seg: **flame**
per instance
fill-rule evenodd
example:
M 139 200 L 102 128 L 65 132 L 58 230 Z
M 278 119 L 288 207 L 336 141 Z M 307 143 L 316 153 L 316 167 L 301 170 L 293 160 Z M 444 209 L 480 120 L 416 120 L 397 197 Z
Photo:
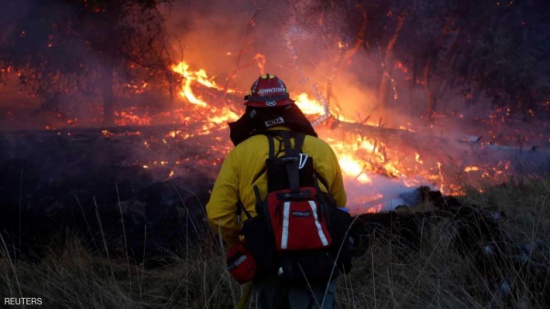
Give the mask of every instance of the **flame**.
M 367 209 L 366 212 L 367 213 L 377 213 L 382 211 L 383 204 L 381 203 L 380 203 L 375 206 L 373 206 Z
M 324 107 L 321 103 L 316 100 L 309 97 L 307 93 L 301 93 L 296 96 L 295 97 L 296 105 L 301 109 L 304 114 L 309 115 L 317 115 L 319 116 L 324 114 Z
M 191 85 L 196 82 L 208 88 L 212 88 L 221 91 L 225 89 L 217 85 L 213 78 L 210 78 L 204 69 L 200 69 L 196 71 L 189 71 L 190 65 L 185 62 L 186 61 L 182 61 L 177 64 L 172 66 L 172 70 L 177 73 L 183 77 L 182 84 L 182 89 L 179 94 L 187 99 L 190 103 L 198 105 L 202 107 L 207 107 L 208 105 L 200 96 L 196 96 L 193 91 Z M 227 92 L 231 92 L 234 90 L 228 89 Z
M 464 172 L 467 172 L 478 171 L 481 169 L 477 166 L 467 166 L 466 168 L 465 166 Z
M 416 162 L 417 162 L 421 164 L 424 162 L 420 159 L 420 155 L 421 154 L 417 153 L 416 152 L 415 157 Z
M 398 162 L 388 160 L 386 146 L 383 142 L 366 138 L 358 133 L 353 135 L 326 138 L 339 159 L 339 163 L 344 177 L 348 181 L 354 182 L 366 186 L 375 186 L 371 176 L 375 174 L 382 174 L 401 182 L 406 186 L 418 185 L 419 181 L 407 178 L 402 172 Z M 172 68 L 183 77 L 180 95 L 185 98 L 196 107 L 196 111 L 203 114 L 199 117 L 207 120 L 202 126 L 199 132 L 190 133 L 192 135 L 210 134 L 212 129 L 226 122 L 237 120 L 240 116 L 226 106 L 220 107 L 210 103 L 201 96 L 199 91 L 209 89 L 220 91 L 224 91 L 223 87 L 218 86 L 214 78 L 210 78 L 204 69 L 192 70 L 186 62 L 180 62 Z M 325 106 L 305 92 L 291 95 L 304 114 L 309 117 L 315 118 L 325 114 Z M 377 212 L 382 210 L 384 195 L 375 192 L 371 192 L 363 197 L 361 201 L 365 206 L 368 212 Z M 171 131 L 167 136 L 168 139 L 181 138 L 189 138 L 189 133 L 184 136 L 181 132 Z M 257 61 L 260 71 L 264 70 L 265 56 L 258 54 L 254 57 Z M 217 149 L 224 155 L 230 150 L 232 146 L 223 146 Z M 150 166 L 159 165 L 151 161 Z M 341 117 L 340 119 L 348 121 L 352 120 Z M 212 146 L 214 150 L 218 146 Z M 183 163 L 178 161 L 176 165 Z
M 198 81 L 198 77 L 194 74 L 193 74 L 188 71 L 189 65 L 182 61 L 172 68 L 174 72 L 181 74 L 184 78 L 182 82 L 182 89 L 179 94 L 183 97 L 187 98 L 190 103 L 205 107 L 207 106 L 207 103 L 196 97 L 191 88 L 192 81 Z
M 266 56 L 262 54 L 258 53 L 257 53 L 254 58 L 257 61 L 259 70 L 260 70 L 260 75 L 262 75 L 266 74 L 265 70 Z
M 349 155 L 341 155 L 339 161 L 340 166 L 344 175 L 355 177 L 360 183 L 373 183 L 370 177 L 364 172 L 364 168 L 359 161 L 355 159 Z
M 128 83 L 125 85 L 124 85 L 126 89 L 134 90 L 133 91 L 133 93 L 136 94 L 144 94 L 147 89 L 149 84 L 146 82 L 142 81 L 141 84 L 132 83 Z
M 389 178 L 405 187 L 415 187 L 425 184 L 427 180 L 432 184 L 437 184 L 439 190 L 445 193 L 460 193 L 462 189 L 460 185 L 453 183 L 446 177 L 444 172 L 445 164 L 439 161 L 430 163 L 418 152 L 414 152 L 409 155 L 404 154 L 403 150 L 390 148 L 383 141 L 356 133 L 357 134 L 331 135 L 325 137 L 337 156 L 345 181 L 354 182 L 366 188 L 360 202 L 363 206 L 362 212 L 377 212 L 382 211 L 387 197 L 374 191 L 378 182 L 372 179 L 375 174 L 382 175 Z M 196 107 L 201 119 L 207 120 L 198 131 L 189 133 L 175 132 L 170 132 L 169 137 L 185 139 L 195 135 L 211 134 L 214 128 L 220 128 L 225 122 L 238 120 L 239 115 L 226 106 L 221 107 L 217 104 L 208 103 L 199 93 L 199 89 L 209 89 L 217 91 L 227 91 L 216 83 L 215 79 L 210 77 L 203 68 L 193 71 L 187 63 L 183 61 L 174 66 L 174 71 L 182 75 L 183 79 L 180 94 Z M 310 118 L 315 118 L 325 114 L 325 106 L 307 92 L 290 94 L 304 114 Z M 464 166 L 464 172 L 483 171 L 480 177 L 493 177 L 502 175 L 501 171 L 505 165 L 494 170 L 473 166 Z M 219 145 L 213 145 L 212 149 L 225 154 L 231 149 L 230 145 L 224 144 L 221 139 Z M 261 54 L 256 54 L 255 59 L 261 72 L 265 70 L 265 56 Z M 407 132 L 415 132 L 410 123 L 405 123 L 398 128 Z M 381 126 L 373 120 L 368 123 L 368 119 L 359 122 L 375 126 Z M 357 120 L 338 116 L 339 120 L 349 122 L 358 122 Z M 192 117 L 186 121 L 193 122 L 197 118 Z M 186 162 L 175 162 L 178 164 Z
M 351 184 L 355 190 L 360 190 L 360 197 L 352 201 L 361 204 L 361 209 L 354 212 L 383 212 L 386 199 L 391 198 L 387 192 L 381 193 L 380 186 L 380 178 L 399 184 L 400 188 L 415 187 L 428 184 L 434 186 L 444 194 L 455 194 L 463 192 L 462 186 L 452 179 L 447 172 L 449 165 L 442 157 L 431 157 L 427 153 L 393 147 L 382 138 L 350 130 L 343 132 L 326 125 L 315 129 L 319 134 L 332 148 L 338 159 L 346 185 Z M 178 147 L 180 142 L 207 135 L 212 137 L 212 144 L 208 147 L 215 157 L 223 158 L 233 147 L 227 137 L 227 127 L 225 123 L 238 120 L 240 111 L 234 111 L 228 103 L 233 99 L 225 94 L 234 93 L 240 96 L 245 93 L 220 85 L 225 83 L 208 74 L 206 70 L 199 68 L 195 69 L 184 61 L 172 65 L 172 70 L 181 77 L 179 95 L 174 105 L 175 109 L 152 115 L 146 115 L 135 107 L 116 111 L 117 125 L 141 125 L 146 126 L 169 120 L 184 125 L 184 128 L 168 131 L 158 140 L 145 140 L 141 145 L 145 151 L 154 152 L 158 145 L 169 147 Z M 192 164 L 199 165 L 217 165 L 223 162 L 195 156 L 187 157 L 165 157 L 157 156 L 151 161 L 133 163 L 147 170 L 159 169 L 163 172 L 164 177 L 169 178 L 182 173 L 182 169 Z M 470 177 L 495 180 L 505 176 L 511 165 L 509 161 L 503 161 L 493 166 L 462 162 L 458 166 L 459 172 Z M 295 102 L 310 120 L 326 114 L 325 106 L 309 93 L 290 93 Z M 365 119 L 353 119 L 338 115 L 337 120 L 346 122 L 382 127 L 381 121 Z M 133 89 L 134 94 L 149 90 L 147 82 L 126 84 L 127 89 Z M 140 135 L 139 131 L 119 133 L 103 129 L 102 136 L 107 139 L 120 134 Z M 259 70 L 264 73 L 266 60 L 265 55 L 257 54 L 254 58 L 257 62 Z M 499 120 L 510 111 L 502 109 L 490 116 L 491 121 Z M 404 122 L 397 130 L 414 133 L 413 124 Z M 82 123 L 82 118 L 63 119 L 64 124 Z M 45 126 L 49 130 L 56 130 L 55 126 Z
M 239 116 L 228 108 L 224 107 L 220 112 L 219 114 L 209 117 L 209 121 L 216 124 L 219 124 L 237 120 Z
M 239 118 L 239 115 L 232 111 L 226 106 L 219 108 L 208 103 L 199 95 L 195 94 L 193 87 L 196 84 L 206 88 L 227 93 L 232 93 L 236 91 L 233 89 L 227 89 L 218 85 L 213 77 L 209 77 L 205 69 L 190 70 L 190 65 L 183 61 L 182 61 L 172 66 L 172 70 L 183 77 L 179 94 L 181 97 L 186 98 L 188 102 L 203 109 L 198 112 L 200 117 L 207 120 L 207 124 L 203 125 L 203 134 L 208 134 L 212 128 L 226 122 L 235 121 Z M 190 117 L 184 121 L 187 122 L 191 120 L 195 117 Z

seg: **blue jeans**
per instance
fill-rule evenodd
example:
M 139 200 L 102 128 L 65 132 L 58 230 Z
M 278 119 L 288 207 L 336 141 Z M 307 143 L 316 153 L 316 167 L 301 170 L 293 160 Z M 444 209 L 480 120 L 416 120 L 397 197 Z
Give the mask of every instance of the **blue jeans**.
M 279 279 L 277 275 L 273 275 L 259 280 L 254 280 L 254 295 L 258 308 L 263 309 L 280 309 L 284 308 L 299 309 L 330 309 L 334 308 L 336 289 L 336 280 L 334 277 L 330 282 L 324 281 L 310 282 L 310 286 L 306 283 L 295 283 L 291 284 L 283 282 Z

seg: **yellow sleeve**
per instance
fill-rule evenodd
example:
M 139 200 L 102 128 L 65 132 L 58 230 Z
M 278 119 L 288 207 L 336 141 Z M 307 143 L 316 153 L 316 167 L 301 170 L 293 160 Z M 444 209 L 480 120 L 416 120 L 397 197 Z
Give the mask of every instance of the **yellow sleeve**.
M 239 240 L 240 227 L 237 220 L 237 205 L 239 197 L 238 186 L 238 171 L 236 168 L 234 160 L 234 153 L 230 152 L 225 159 L 214 185 L 209 201 L 206 207 L 208 221 L 216 234 L 220 234 L 225 242 L 230 246 L 237 244 Z

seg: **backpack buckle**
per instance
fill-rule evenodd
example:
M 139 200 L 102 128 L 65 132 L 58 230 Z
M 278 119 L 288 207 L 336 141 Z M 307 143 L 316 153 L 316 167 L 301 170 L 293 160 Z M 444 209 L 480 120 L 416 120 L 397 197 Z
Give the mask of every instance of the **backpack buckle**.
M 298 169 L 302 169 L 305 165 L 309 156 L 308 155 L 307 153 L 299 153 L 299 160 Z

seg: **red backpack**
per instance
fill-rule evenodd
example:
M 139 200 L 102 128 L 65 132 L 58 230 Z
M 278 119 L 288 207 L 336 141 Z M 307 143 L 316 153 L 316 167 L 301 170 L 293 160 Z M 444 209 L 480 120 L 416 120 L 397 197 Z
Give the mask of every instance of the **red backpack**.
M 324 279 L 338 274 L 334 249 L 340 246 L 341 240 L 334 227 L 334 212 L 340 212 L 345 216 L 349 214 L 337 210 L 336 204 L 330 195 L 320 190 L 318 185 L 319 179 L 314 169 L 313 158 L 306 153 L 301 152 L 305 138 L 305 134 L 286 131 L 265 132 L 269 142 L 269 156 L 266 163 L 268 186 L 268 193 L 263 201 L 260 196 L 258 189 L 254 187 L 258 204 L 257 208 L 261 209 L 272 232 L 275 248 L 278 256 L 279 266 L 278 273 L 280 277 L 290 281 L 298 281 L 320 279 Z M 291 138 L 295 140 L 292 148 Z M 275 141 L 279 141 L 277 150 Z
M 268 183 L 268 194 L 263 199 L 255 185 L 257 217 L 252 217 L 241 204 L 238 209 L 244 211 L 248 219 L 244 221 L 241 233 L 245 236 L 244 249 L 248 251 L 255 263 L 254 273 L 247 272 L 247 279 L 251 277 L 257 278 L 276 273 L 283 279 L 290 281 L 299 281 L 324 279 L 337 276 L 340 270 L 346 273 L 351 269 L 351 251 L 347 250 L 350 246 L 342 246 L 345 240 L 353 242 L 353 238 L 347 237 L 352 220 L 347 212 L 338 210 L 334 201 L 330 195 L 320 190 L 318 184 L 319 180 L 313 166 L 313 158 L 301 151 L 305 138 L 305 134 L 288 131 L 268 131 L 262 133 L 268 137 L 269 147 L 269 156 L 265 163 Z M 295 140 L 292 148 L 291 138 Z
M 279 133 L 282 138 L 280 145 L 284 144 L 284 154 L 278 158 L 281 148 L 276 154 L 271 146 L 276 137 L 268 135 L 270 143 L 270 154 L 266 162 L 268 183 L 268 193 L 263 206 L 268 215 L 274 235 L 276 250 L 280 253 L 308 250 L 318 250 L 330 248 L 332 241 L 328 226 L 328 211 L 325 204 L 320 202 L 313 167 L 313 159 L 300 151 L 306 136 L 302 134 L 295 136 L 295 147 L 291 147 L 290 132 L 283 131 Z M 255 188 L 257 201 L 261 201 L 257 188 Z

